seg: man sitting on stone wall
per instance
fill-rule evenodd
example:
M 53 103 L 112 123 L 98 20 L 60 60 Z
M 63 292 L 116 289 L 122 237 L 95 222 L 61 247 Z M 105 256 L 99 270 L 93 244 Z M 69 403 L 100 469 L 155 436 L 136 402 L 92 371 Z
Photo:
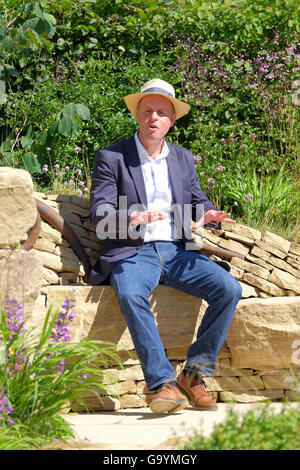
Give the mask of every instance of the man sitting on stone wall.
M 154 391 L 149 408 L 155 413 L 174 412 L 191 404 L 199 410 L 216 410 L 217 406 L 207 393 L 202 377 L 210 375 L 215 368 L 216 357 L 223 344 L 237 303 L 241 295 L 241 287 L 234 277 L 217 264 L 199 252 L 193 243 L 192 230 L 198 230 L 206 224 L 219 224 L 223 221 L 234 222 L 228 213 L 218 211 L 201 190 L 197 177 L 192 153 L 181 147 L 165 141 L 165 137 L 175 121 L 187 113 L 191 107 L 175 98 L 174 88 L 165 81 L 154 79 L 144 84 L 140 92 L 124 97 L 128 109 L 135 115 L 139 127 L 137 132 L 130 138 L 100 150 L 96 153 L 92 178 L 90 215 L 92 224 L 101 240 L 99 258 L 91 272 L 90 284 L 100 284 L 108 278 L 118 298 L 121 311 L 125 318 L 137 352 L 148 388 Z M 186 365 L 177 379 L 166 355 L 150 308 L 149 297 L 158 284 L 169 286 L 188 294 L 206 300 L 208 306 L 197 333 L 197 339 L 188 349 Z

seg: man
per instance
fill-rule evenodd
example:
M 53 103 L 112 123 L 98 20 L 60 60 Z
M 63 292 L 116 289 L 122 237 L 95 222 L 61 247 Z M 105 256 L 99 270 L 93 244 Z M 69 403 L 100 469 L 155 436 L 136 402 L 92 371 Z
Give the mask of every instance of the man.
M 131 94 L 124 98 L 128 108 L 136 117 L 139 128 L 133 137 L 98 151 L 95 157 L 91 191 L 91 220 L 101 241 L 99 258 L 90 275 L 90 283 L 98 284 L 108 279 L 116 294 L 135 346 L 149 390 L 154 390 L 149 408 L 155 413 L 173 412 L 186 407 L 190 403 L 199 410 L 216 410 L 218 405 L 208 395 L 202 378 L 211 374 L 215 367 L 216 357 L 224 341 L 236 305 L 241 295 L 241 287 L 234 277 L 216 263 L 192 248 L 192 232 L 208 224 L 219 224 L 223 221 L 234 223 L 229 214 L 217 210 L 201 190 L 196 173 L 193 156 L 188 150 L 165 141 L 165 137 L 175 121 L 189 111 L 189 106 L 175 98 L 174 88 L 165 81 L 154 79 L 144 84 L 140 93 Z M 208 306 L 198 331 L 196 340 L 189 348 L 185 367 L 177 379 L 163 347 L 150 307 L 149 296 L 158 284 L 164 284 L 196 297 L 207 300 Z

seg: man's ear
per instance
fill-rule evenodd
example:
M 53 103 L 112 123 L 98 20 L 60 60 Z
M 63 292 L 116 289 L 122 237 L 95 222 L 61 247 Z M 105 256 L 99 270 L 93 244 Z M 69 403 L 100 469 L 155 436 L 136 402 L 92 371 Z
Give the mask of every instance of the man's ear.
M 177 118 L 176 113 L 174 113 L 171 121 L 171 126 L 169 127 L 173 127 L 175 123 Z

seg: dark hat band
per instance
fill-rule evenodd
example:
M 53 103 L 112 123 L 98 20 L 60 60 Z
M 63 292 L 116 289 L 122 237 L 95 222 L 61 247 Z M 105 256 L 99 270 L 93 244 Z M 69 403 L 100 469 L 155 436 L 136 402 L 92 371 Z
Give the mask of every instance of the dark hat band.
M 165 90 L 158 87 L 152 87 L 154 88 L 149 88 L 141 92 L 144 93 L 157 93 L 164 94 L 170 96 L 174 98 L 173 94 L 170 93 Z

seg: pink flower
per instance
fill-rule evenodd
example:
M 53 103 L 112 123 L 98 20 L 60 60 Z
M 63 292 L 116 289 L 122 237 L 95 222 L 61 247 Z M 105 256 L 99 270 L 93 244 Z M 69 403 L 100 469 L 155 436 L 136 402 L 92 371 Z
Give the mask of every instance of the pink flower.
M 221 165 L 222 166 L 219 166 L 218 170 L 221 172 L 225 170 L 225 167 Z
M 81 148 L 77 146 L 76 145 L 75 150 L 76 152 L 80 152 L 81 150 Z
M 234 201 L 233 205 L 236 206 L 238 206 L 238 202 Z

